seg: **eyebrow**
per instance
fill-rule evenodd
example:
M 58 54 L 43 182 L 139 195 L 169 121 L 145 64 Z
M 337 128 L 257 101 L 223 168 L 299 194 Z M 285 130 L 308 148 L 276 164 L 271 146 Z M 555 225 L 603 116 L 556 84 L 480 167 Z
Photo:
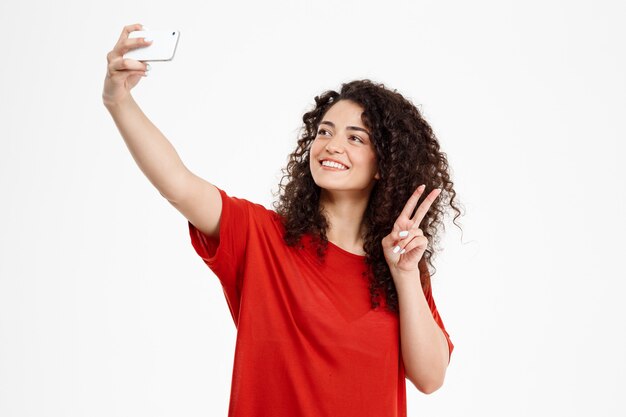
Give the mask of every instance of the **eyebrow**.
M 367 130 L 360 127 L 354 126 L 347 126 L 346 129 L 351 130 L 355 130 L 364 132 L 370 136 L 371 136 L 369 132 Z M 333 122 L 327 121 L 323 121 L 319 123 L 321 124 L 325 124 L 335 128 L 335 124 Z

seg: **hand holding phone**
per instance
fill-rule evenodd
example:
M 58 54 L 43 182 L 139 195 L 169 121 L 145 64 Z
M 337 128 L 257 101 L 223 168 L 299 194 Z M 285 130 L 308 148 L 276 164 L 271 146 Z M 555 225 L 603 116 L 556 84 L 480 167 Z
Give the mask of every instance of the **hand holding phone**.
M 179 30 L 139 30 L 131 32 L 128 36 L 129 39 L 134 38 L 144 38 L 151 41 L 149 45 L 140 47 L 129 51 L 123 55 L 124 59 L 132 59 L 143 62 L 148 61 L 171 61 L 174 56 L 180 34 Z
M 151 66 L 147 63 L 132 59 L 124 59 L 123 55 L 131 51 L 151 45 L 142 38 L 137 38 L 129 39 L 130 33 L 144 29 L 141 24 L 133 24 L 124 27 L 120 36 L 117 42 L 113 48 L 107 55 L 107 68 L 102 95 L 103 103 L 108 107 L 127 100 L 130 96 L 131 89 L 135 87 L 142 77 L 146 77 Z

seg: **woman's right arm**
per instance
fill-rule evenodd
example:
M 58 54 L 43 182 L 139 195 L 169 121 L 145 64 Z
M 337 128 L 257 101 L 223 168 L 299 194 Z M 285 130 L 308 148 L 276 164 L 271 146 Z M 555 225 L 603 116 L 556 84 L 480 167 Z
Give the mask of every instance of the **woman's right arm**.
M 215 238 L 219 237 L 219 223 L 222 207 L 221 197 L 216 187 L 194 174 L 186 168 L 173 146 L 154 124 L 146 116 L 131 96 L 130 91 L 145 74 L 146 64 L 140 61 L 122 58 L 127 51 L 148 45 L 143 38 L 128 38 L 129 33 L 142 28 L 140 24 L 126 26 L 113 50 L 107 56 L 108 64 L 102 98 L 105 106 L 111 115 L 133 158 L 141 170 L 158 191 L 198 229 L 207 235 Z

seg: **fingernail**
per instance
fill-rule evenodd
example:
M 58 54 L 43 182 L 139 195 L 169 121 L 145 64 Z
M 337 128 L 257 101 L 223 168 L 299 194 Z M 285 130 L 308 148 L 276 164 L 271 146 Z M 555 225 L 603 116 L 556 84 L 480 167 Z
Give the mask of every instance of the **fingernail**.
M 400 250 L 401 249 L 400 246 L 396 246 L 393 250 L 393 253 L 398 253 Z
M 407 250 L 403 249 L 402 250 L 400 253 L 400 254 L 404 254 L 406 251 Z
M 408 236 L 409 232 L 407 231 L 401 231 L 399 234 L 399 236 L 403 238 Z
M 150 64 L 146 64 L 146 71 L 149 71 L 151 68 Z
M 150 43 L 148 42 L 152 42 L 152 38 L 148 37 L 144 37 L 144 41 Z
M 419 190 L 423 190 L 425 188 L 425 184 L 423 184 L 419 186 Z

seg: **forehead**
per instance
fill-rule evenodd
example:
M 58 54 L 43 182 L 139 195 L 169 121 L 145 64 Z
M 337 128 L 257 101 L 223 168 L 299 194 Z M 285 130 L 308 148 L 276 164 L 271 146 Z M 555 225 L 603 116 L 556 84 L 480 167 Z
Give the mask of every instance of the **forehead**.
M 364 108 L 355 102 L 348 100 L 340 100 L 329 108 L 324 115 L 323 120 L 330 120 L 339 123 L 352 124 L 350 125 L 365 127 L 362 120 L 362 116 Z

